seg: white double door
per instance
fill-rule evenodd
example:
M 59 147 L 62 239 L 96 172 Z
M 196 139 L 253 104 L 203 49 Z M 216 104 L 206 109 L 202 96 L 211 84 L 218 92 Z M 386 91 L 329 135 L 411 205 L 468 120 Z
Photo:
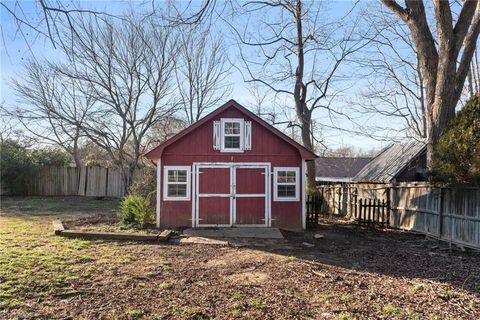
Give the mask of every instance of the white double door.
M 270 226 L 270 178 L 270 164 L 246 163 L 211 163 L 207 164 L 194 164 L 194 186 L 195 192 L 193 212 L 194 226 L 200 227 L 217 226 Z

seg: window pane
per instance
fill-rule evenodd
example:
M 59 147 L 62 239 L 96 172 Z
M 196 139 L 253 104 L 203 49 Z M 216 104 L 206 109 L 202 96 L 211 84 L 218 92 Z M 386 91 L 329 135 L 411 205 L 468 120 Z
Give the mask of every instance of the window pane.
M 168 182 L 187 182 L 187 170 L 168 170 Z
M 278 171 L 277 176 L 277 182 L 280 183 L 294 183 L 296 182 L 296 178 L 295 171 Z
M 296 172 L 294 171 L 288 171 L 287 174 L 286 179 L 287 181 L 285 182 L 291 183 L 295 183 L 296 181 Z
M 225 128 L 224 126 L 225 134 L 240 134 L 240 123 L 238 122 L 225 122 Z
M 226 136 L 225 138 L 225 142 L 224 147 L 230 149 L 239 149 L 240 147 L 240 137 L 238 136 Z
M 282 198 L 295 198 L 296 196 L 296 189 L 295 185 L 278 185 L 277 188 L 277 197 Z
M 168 188 L 167 193 L 169 197 L 186 197 L 187 193 L 187 185 L 183 184 L 168 184 Z

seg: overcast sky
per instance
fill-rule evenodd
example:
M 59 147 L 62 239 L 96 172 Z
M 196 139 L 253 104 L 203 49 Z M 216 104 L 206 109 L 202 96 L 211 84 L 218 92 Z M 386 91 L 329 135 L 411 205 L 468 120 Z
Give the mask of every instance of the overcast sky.
M 18 29 L 9 13 L 0 6 L 1 14 L 2 43 L 1 54 L 1 101 L 8 105 L 13 105 L 18 101 L 9 84 L 12 78 L 18 78 L 22 73 L 23 63 L 33 55 L 39 60 L 46 59 L 61 59 L 61 55 L 58 49 L 54 49 L 49 39 L 27 28 Z M 367 151 L 373 148 L 379 149 L 389 142 L 375 140 L 360 134 L 358 124 L 363 122 L 368 123 L 372 121 L 383 121 L 378 119 L 358 118 L 355 134 L 347 131 L 354 128 L 351 122 L 346 119 L 339 117 L 332 122 L 327 113 L 320 111 L 313 116 L 323 126 L 322 133 L 326 145 L 331 149 L 348 146 Z M 251 105 L 252 99 L 248 90 L 248 86 L 243 80 L 241 72 L 237 68 L 232 68 L 231 80 L 233 85 L 233 91 L 230 97 L 247 106 Z M 85 8 L 92 8 L 115 14 L 120 14 L 131 6 L 131 1 L 81 1 L 81 6 Z M 355 99 L 355 95 L 362 89 L 363 84 L 360 79 L 348 85 L 348 89 L 338 99 L 338 108 L 345 108 L 345 103 L 350 99 Z M 329 9 L 328 13 L 329 18 L 342 16 L 352 8 L 352 1 L 328 2 Z M 39 12 L 33 1 L 21 1 L 21 8 L 26 17 L 34 23 L 39 21 Z M 225 33 L 226 47 L 228 47 L 229 59 L 236 64 L 237 55 L 234 49 L 233 37 Z M 149 2 L 137 1 L 132 3 L 136 10 L 143 8 L 148 11 Z M 225 32 L 225 27 L 216 25 L 214 32 Z M 350 67 L 342 72 L 354 74 L 358 71 Z M 402 125 L 389 119 L 391 128 Z M 3 1 L 8 5 L 13 5 L 13 1 Z M 333 129 L 332 126 L 340 126 L 341 130 Z M 237 63 L 237 67 L 241 70 L 241 65 Z M 285 125 L 278 127 L 285 130 Z M 366 1 L 362 5 L 369 5 Z

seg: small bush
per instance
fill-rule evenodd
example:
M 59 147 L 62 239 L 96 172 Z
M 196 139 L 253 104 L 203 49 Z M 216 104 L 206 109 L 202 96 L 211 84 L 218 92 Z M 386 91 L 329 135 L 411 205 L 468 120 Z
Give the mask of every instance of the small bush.
M 155 212 L 156 190 L 156 167 L 145 167 L 143 171 L 142 177 L 135 180 L 129 189 L 129 194 L 135 195 L 143 197 L 147 199 L 151 210 Z
M 121 204 L 121 208 L 120 217 L 123 223 L 130 224 L 138 224 L 142 227 L 149 223 L 153 222 L 154 218 L 154 214 L 150 207 L 149 202 L 146 198 L 138 195 L 134 195 L 130 194 L 123 200 Z

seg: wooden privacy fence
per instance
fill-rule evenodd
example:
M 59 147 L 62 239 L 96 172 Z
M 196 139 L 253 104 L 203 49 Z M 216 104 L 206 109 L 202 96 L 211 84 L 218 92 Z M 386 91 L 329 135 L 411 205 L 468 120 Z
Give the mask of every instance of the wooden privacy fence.
M 114 168 L 92 167 L 44 167 L 27 178 L 23 194 L 16 194 L 27 196 L 71 196 L 78 195 L 83 196 L 106 197 L 121 197 L 125 196 L 125 185 L 120 171 Z
M 428 184 L 418 184 L 414 185 L 405 183 L 392 186 L 391 199 L 392 205 L 390 226 L 397 228 L 414 231 L 434 237 L 452 243 L 464 246 L 480 249 L 480 188 L 447 188 L 435 187 Z
M 337 214 L 360 220 L 368 222 L 368 210 L 386 210 L 385 225 L 392 227 L 424 234 L 441 240 L 460 245 L 480 249 L 480 188 L 442 187 L 434 186 L 426 182 L 405 182 L 396 184 L 372 183 L 348 183 L 319 186 L 319 191 L 324 203 L 321 208 L 322 213 Z M 372 223 L 378 222 L 378 218 L 371 215 Z M 369 199 L 376 202 L 370 204 Z

